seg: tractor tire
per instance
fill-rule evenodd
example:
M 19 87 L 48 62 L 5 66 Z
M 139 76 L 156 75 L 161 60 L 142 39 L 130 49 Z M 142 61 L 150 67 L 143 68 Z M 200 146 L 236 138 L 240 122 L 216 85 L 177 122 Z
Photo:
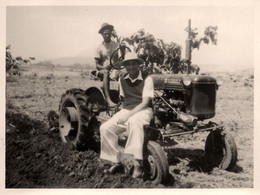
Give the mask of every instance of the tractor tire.
M 227 131 L 223 130 L 216 130 L 211 132 L 210 133 L 206 139 L 205 150 L 205 158 L 207 163 L 212 167 L 218 167 L 225 170 L 229 170 L 230 169 L 236 165 L 237 157 L 237 148 L 234 139 Z
M 59 106 L 59 126 L 60 134 L 61 138 L 64 143 L 72 143 L 74 147 L 78 150 L 92 149 L 95 146 L 94 133 L 93 127 L 95 126 L 97 121 L 95 117 L 93 117 L 92 112 L 91 103 L 89 103 L 88 98 L 85 94 L 83 90 L 79 89 L 69 89 L 66 93 L 62 95 L 61 100 Z M 73 113 L 74 114 L 70 114 L 70 112 Z
M 144 160 L 143 164 L 144 168 L 144 179 L 152 181 L 153 184 L 158 184 L 166 182 L 167 179 L 169 174 L 168 162 L 164 151 L 160 145 L 154 141 L 148 141 L 147 147 L 145 152 L 144 155 Z

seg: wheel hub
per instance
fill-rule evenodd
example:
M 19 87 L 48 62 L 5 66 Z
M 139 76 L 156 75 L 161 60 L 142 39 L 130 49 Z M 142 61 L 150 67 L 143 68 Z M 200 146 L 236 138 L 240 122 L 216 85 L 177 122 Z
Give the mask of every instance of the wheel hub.
M 150 169 L 149 174 L 151 179 L 155 178 L 156 176 L 156 166 L 155 161 L 152 155 L 149 155 L 147 161 L 148 159 L 149 166 L 150 164 Z
M 59 120 L 59 124 L 60 134 L 63 142 L 67 142 L 66 136 L 67 137 L 71 131 L 75 131 L 76 129 L 73 128 L 72 125 L 73 122 L 78 122 L 78 116 L 77 111 L 75 107 L 66 107 L 64 108 L 63 108 L 60 114 Z

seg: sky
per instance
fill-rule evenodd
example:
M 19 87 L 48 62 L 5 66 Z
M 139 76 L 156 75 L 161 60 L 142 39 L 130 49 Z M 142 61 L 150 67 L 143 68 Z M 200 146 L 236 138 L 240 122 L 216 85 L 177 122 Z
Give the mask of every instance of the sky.
M 6 7 L 6 45 L 11 45 L 13 56 L 31 57 L 32 56 L 39 60 L 67 57 L 89 57 L 93 56 L 97 46 L 102 41 L 102 37 L 98 32 L 102 23 L 106 22 L 113 24 L 119 36 L 129 36 L 141 29 L 152 34 L 157 38 L 163 39 L 167 43 L 172 41 L 182 45 L 184 54 L 185 48 L 184 44 L 187 37 L 187 32 L 183 30 L 187 27 L 190 18 L 192 28 L 198 28 L 198 37 L 203 36 L 204 28 L 210 25 L 218 27 L 218 45 L 201 45 L 200 50 L 194 50 L 192 54 L 192 63 L 200 65 L 216 65 L 220 68 L 231 69 L 241 67 L 253 67 L 254 53 L 254 7 L 251 3 L 243 5 L 225 5 L 211 6 L 206 4 L 198 5 L 188 5 L 160 4 L 150 6 L 146 5 L 98 5 L 64 6 L 60 5 L 54 6 L 28 6 L 22 5 L 18 6 L 12 5 Z

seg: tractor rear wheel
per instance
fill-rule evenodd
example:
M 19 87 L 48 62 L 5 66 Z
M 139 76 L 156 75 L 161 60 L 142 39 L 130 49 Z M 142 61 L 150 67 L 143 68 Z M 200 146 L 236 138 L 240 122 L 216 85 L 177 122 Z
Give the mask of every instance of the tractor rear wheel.
M 144 154 L 144 179 L 151 180 L 154 184 L 158 184 L 163 183 L 165 182 L 168 176 L 169 172 L 168 166 L 168 162 L 164 151 L 160 145 L 154 141 L 148 141 L 147 148 Z
M 217 130 L 210 132 L 206 140 L 205 149 L 205 156 L 207 163 L 213 167 L 218 167 L 222 169 L 228 170 L 235 166 L 237 159 L 237 148 L 234 139 L 227 131 L 223 130 Z
M 79 150 L 83 150 L 89 148 L 94 149 L 95 145 L 94 134 L 94 128 L 97 124 L 98 126 L 96 118 L 92 115 L 92 106 L 88 99 L 83 90 L 79 89 L 70 89 L 63 94 L 59 105 L 59 126 L 60 134 L 61 138 L 64 143 L 72 143 L 75 148 Z

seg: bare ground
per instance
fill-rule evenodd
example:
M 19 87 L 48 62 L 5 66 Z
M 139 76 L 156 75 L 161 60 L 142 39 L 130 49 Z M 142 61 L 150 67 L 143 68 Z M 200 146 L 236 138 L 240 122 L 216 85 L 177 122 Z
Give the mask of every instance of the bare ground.
M 253 138 L 254 106 L 254 75 L 253 70 L 247 70 L 233 73 L 213 73 L 210 75 L 223 80 L 223 84 L 218 91 L 216 108 L 216 116 L 212 120 L 225 126 L 228 131 L 234 136 L 238 150 L 238 159 L 237 166 L 229 171 L 221 170 L 217 168 L 212 169 L 207 166 L 204 159 L 204 147 L 206 138 L 208 133 L 201 133 L 176 137 L 174 141 L 175 144 L 173 148 L 166 150 L 168 158 L 170 176 L 168 182 L 165 184 L 154 185 L 149 181 L 138 179 L 133 179 L 126 174 L 120 172 L 113 175 L 105 175 L 103 172 L 103 165 L 99 160 L 99 154 L 91 150 L 81 152 L 74 150 L 70 145 L 62 143 L 58 133 L 50 130 L 48 126 L 47 115 L 50 110 L 57 111 L 59 102 L 61 96 L 67 89 L 74 88 L 80 88 L 85 89 L 89 86 L 97 83 L 90 80 L 86 77 L 75 76 L 77 72 L 70 76 L 62 76 L 70 73 L 63 73 L 63 75 L 46 76 L 37 76 L 33 73 L 25 75 L 20 78 L 12 79 L 6 83 L 6 188 L 252 188 L 254 175 L 253 152 L 254 145 Z

